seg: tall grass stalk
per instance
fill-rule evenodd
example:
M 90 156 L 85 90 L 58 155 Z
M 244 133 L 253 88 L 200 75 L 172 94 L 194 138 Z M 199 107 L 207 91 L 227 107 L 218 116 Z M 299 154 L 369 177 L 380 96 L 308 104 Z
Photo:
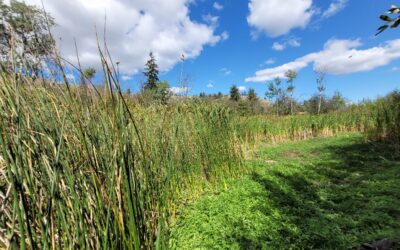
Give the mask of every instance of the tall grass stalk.
M 64 83 L 39 85 L 20 75 L 1 74 L 0 85 L 0 156 L 0 197 L 1 203 L 0 228 L 0 246 L 11 247 L 50 249 L 60 248 L 129 249 L 167 248 L 167 232 L 169 221 L 176 211 L 177 200 L 190 193 L 201 192 L 203 184 L 219 182 L 225 177 L 236 175 L 241 172 L 241 151 L 236 135 L 235 127 L 237 116 L 224 106 L 214 106 L 187 103 L 169 106 L 139 107 L 123 97 L 109 60 L 102 54 L 103 69 L 109 88 L 108 94 L 100 98 L 92 92 L 88 95 L 83 94 L 64 77 Z M 64 74 L 60 63 L 60 72 Z
M 288 116 L 284 117 L 280 116 L 260 116 L 242 117 L 237 129 L 240 137 L 245 143 L 253 143 L 261 141 L 266 141 L 274 143 L 283 141 L 298 140 L 303 140 L 320 136 L 331 136 L 345 132 L 360 132 L 365 130 L 367 122 L 371 118 L 367 116 L 364 110 L 358 109 L 344 112 L 331 113 L 317 116 L 318 115 L 308 115 Z

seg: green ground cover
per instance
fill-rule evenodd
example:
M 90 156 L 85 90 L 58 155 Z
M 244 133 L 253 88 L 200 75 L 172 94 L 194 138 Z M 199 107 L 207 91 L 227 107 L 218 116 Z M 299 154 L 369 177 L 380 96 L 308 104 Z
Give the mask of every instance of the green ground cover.
M 292 142 L 277 145 L 263 144 L 247 164 L 252 169 L 251 173 L 238 180 L 234 180 L 218 190 L 208 193 L 181 211 L 177 221 L 171 230 L 170 247 L 174 249 L 347 249 L 358 248 L 362 243 L 371 242 L 385 238 L 400 239 L 400 158 L 395 148 L 387 144 L 366 142 L 361 134 L 354 133 L 331 138 L 319 138 L 306 141 Z

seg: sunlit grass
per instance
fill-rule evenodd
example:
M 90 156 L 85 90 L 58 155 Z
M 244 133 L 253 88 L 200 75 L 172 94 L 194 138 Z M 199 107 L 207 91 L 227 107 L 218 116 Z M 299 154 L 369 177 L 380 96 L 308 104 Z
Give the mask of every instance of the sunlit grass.
M 223 104 L 200 102 L 189 100 L 166 105 L 150 104 L 143 106 L 120 92 L 118 82 L 113 82 L 110 71 L 106 69 L 105 75 L 110 74 L 107 91 L 96 92 L 93 88 L 82 89 L 66 83 L 41 82 L 15 75 L 0 74 L 0 202 L 0 247 L 41 248 L 84 248 L 143 249 L 164 248 L 168 246 L 170 225 L 176 221 L 177 215 L 188 203 L 196 200 L 207 190 L 213 190 L 217 187 L 228 188 L 226 183 L 252 170 L 243 163 L 244 145 L 309 139 L 320 136 L 330 136 L 352 131 L 373 131 L 381 116 L 370 106 L 353 111 L 316 116 L 267 117 L 261 116 L 241 117 Z
M 170 245 L 172 249 L 347 249 L 358 249 L 363 243 L 374 242 L 385 238 L 399 240 L 400 218 L 400 189 L 398 183 L 398 177 L 400 173 L 400 157 L 393 154 L 393 146 L 380 143 L 365 143 L 362 134 L 350 134 L 331 138 L 322 138 L 299 142 L 280 144 L 273 146 L 264 142 L 251 161 L 247 164 L 254 172 L 238 180 L 229 182 L 228 187 L 209 192 L 197 202 L 186 208 L 171 230 L 171 238 Z
M 0 120 L 1 170 L 0 187 L 2 204 L 0 220 L 2 244 L 10 247 L 69 248 L 100 248 L 131 249 L 152 248 L 165 246 L 165 238 L 170 218 L 174 216 L 176 201 L 202 192 L 203 187 L 241 173 L 241 150 L 235 135 L 235 115 L 229 110 L 221 106 L 198 105 L 191 103 L 172 106 L 152 106 L 148 108 L 141 108 L 117 95 L 101 99 L 82 97 L 72 85 L 68 94 L 64 85 L 44 87 L 30 83 L 28 79 L 23 82 L 16 82 L 4 75 L 0 85 Z
M 247 142 L 255 142 L 266 141 L 274 143 L 285 141 L 303 140 L 321 136 L 331 136 L 345 132 L 359 132 L 364 131 L 366 125 L 370 119 L 363 109 L 358 109 L 353 111 L 330 113 L 317 116 L 318 115 L 305 115 L 278 117 L 276 116 L 260 116 L 242 117 L 238 130 L 242 139 Z

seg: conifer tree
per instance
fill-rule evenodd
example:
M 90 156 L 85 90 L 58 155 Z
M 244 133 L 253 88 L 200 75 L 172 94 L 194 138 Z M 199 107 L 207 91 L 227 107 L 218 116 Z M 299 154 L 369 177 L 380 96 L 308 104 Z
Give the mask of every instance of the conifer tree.
M 254 89 L 252 88 L 250 88 L 248 94 L 248 101 L 253 102 L 259 101 L 258 100 L 258 98 L 256 93 Z
M 154 56 L 152 52 L 151 51 L 149 55 L 150 59 L 147 62 L 144 74 L 147 78 L 147 80 L 144 85 L 144 89 L 147 90 L 156 90 L 157 88 L 157 84 L 159 81 L 158 73 L 159 74 L 158 66 L 156 63 L 155 57 Z
M 239 90 L 236 85 L 233 85 L 230 89 L 230 100 L 235 101 L 239 101 L 240 99 L 240 94 Z

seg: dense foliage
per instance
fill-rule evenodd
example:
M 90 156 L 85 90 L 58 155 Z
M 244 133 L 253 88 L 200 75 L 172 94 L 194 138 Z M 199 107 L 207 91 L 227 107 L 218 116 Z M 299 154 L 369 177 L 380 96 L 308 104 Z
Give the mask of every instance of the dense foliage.
M 238 102 L 240 99 L 240 92 L 237 86 L 236 85 L 232 85 L 234 86 L 231 86 L 230 91 L 230 100 L 233 101 Z
M 365 109 L 368 110 L 369 116 L 373 118 L 368 128 L 368 132 L 371 139 L 383 140 L 391 142 L 400 145 L 400 91 L 394 91 L 386 96 L 375 101 L 365 103 Z
M 0 144 L 1 148 L 0 179 L 0 200 L 3 205 L 0 217 L 0 244 L 8 246 L 79 248 L 100 246 L 104 248 L 154 248 L 168 245 L 168 229 L 183 203 L 201 194 L 203 189 L 223 182 L 228 179 L 248 172 L 243 166 L 244 145 L 251 145 L 257 142 L 277 142 L 289 140 L 302 140 L 318 136 L 329 136 L 351 131 L 368 131 L 372 138 L 389 139 L 394 142 L 399 143 L 399 94 L 395 92 L 377 101 L 363 104 L 344 111 L 324 115 L 270 116 L 241 116 L 224 103 L 209 103 L 195 99 L 178 101 L 165 105 L 154 104 L 143 106 L 132 96 L 122 96 L 119 91 L 100 96 L 91 91 L 83 99 L 77 87 L 61 85 L 38 86 L 28 78 L 17 79 L 1 74 L 0 105 L 3 111 L 0 116 Z
M 236 116 L 226 107 L 191 103 L 166 107 L 162 106 L 138 107 L 119 95 L 95 97 L 89 102 L 81 98 L 74 88 L 70 87 L 70 93 L 61 85 L 53 88 L 33 85 L 28 78 L 23 82 L 15 82 L 11 77 L 2 75 L 0 85 L 0 126 L 1 168 L 0 197 L 2 208 L 0 219 L 0 245 L 43 248 L 97 248 L 132 249 L 151 248 L 165 244 L 164 238 L 170 218 L 174 216 L 177 202 L 200 193 L 204 185 L 210 185 L 227 177 L 238 175 L 241 171 L 241 152 L 235 133 Z
M 9 5 L 0 0 L 0 61 L 7 71 L 8 70 L 16 68 L 20 71 L 24 71 L 24 73 L 34 77 L 39 76 L 41 65 L 54 51 L 54 41 L 48 31 L 50 27 L 54 25 L 54 19 L 38 7 L 28 5 L 23 2 L 15 0 L 11 0 Z M 14 67 L 10 65 L 15 64 Z
M 122 93 L 118 71 L 98 46 L 103 72 L 102 92 L 89 83 L 97 73 L 92 66 L 80 72 L 85 89 L 69 84 L 60 57 L 51 64 L 59 77 L 46 76 L 37 81 L 40 61 L 53 52 L 53 40 L 46 30 L 54 24 L 52 19 L 39 10 L 14 0 L 7 6 L 0 0 L 0 11 L 4 17 L 0 22 L 0 50 L 2 58 L 6 58 L 0 77 L 0 248 L 42 249 L 149 249 L 185 246 L 187 236 L 196 235 L 197 226 L 184 224 L 174 228 L 170 239 L 170 227 L 177 222 L 182 209 L 209 189 L 228 188 L 226 183 L 253 170 L 244 163 L 256 143 L 274 144 L 278 142 L 302 140 L 317 137 L 338 135 L 349 132 L 365 132 L 366 139 L 389 141 L 395 145 L 382 144 L 382 148 L 398 150 L 400 142 L 400 92 L 394 92 L 385 97 L 355 105 L 349 105 L 339 92 L 330 97 L 325 95 L 324 72 L 317 72 L 317 94 L 301 103 L 293 97 L 297 73 L 289 70 L 285 75 L 286 85 L 278 78 L 268 83 L 266 95 L 270 102 L 258 98 L 253 88 L 245 95 L 233 84 L 228 95 L 216 94 L 182 98 L 173 96 L 168 82 L 160 80 L 155 56 L 151 52 L 144 73 L 146 81 L 140 93 Z M 365 235 L 355 232 L 351 240 L 328 236 L 346 229 L 325 227 L 322 223 L 336 220 L 329 211 L 334 208 L 352 212 L 345 202 L 338 207 L 332 205 L 337 198 L 324 196 L 341 190 L 340 185 L 331 185 L 337 176 L 347 178 L 346 173 L 350 174 L 351 188 L 357 188 L 361 182 L 352 170 L 342 169 L 340 163 L 354 163 L 350 160 L 331 165 L 332 155 L 327 146 L 321 159 L 328 162 L 314 161 L 310 165 L 325 164 L 332 174 L 321 175 L 317 167 L 304 171 L 304 177 L 295 169 L 279 166 L 278 174 L 269 168 L 253 173 L 254 179 L 248 183 L 260 211 L 272 211 L 276 217 L 261 216 L 246 210 L 242 217 L 251 219 L 225 225 L 240 229 L 235 236 L 239 237 L 241 246 L 260 249 L 259 240 L 271 242 L 271 236 L 284 242 L 273 242 L 270 246 L 342 247 L 349 243 L 358 243 L 353 238 Z M 391 182 L 398 170 L 391 167 L 387 175 L 374 172 L 376 166 L 367 169 L 378 178 L 387 192 L 397 187 Z M 289 219 L 295 221 L 308 232 L 317 230 L 316 226 L 322 226 L 321 235 L 303 235 Z M 277 191 L 276 207 L 272 208 L 265 200 L 268 190 Z M 12 63 L 16 42 L 22 49 L 16 64 Z M 358 230 L 353 224 L 351 215 L 342 221 L 346 227 Z M 316 191 L 308 189 L 311 184 L 327 199 L 315 201 Z M 364 161 L 377 161 L 376 157 L 362 158 L 355 165 L 361 169 Z M 372 194 L 381 187 L 357 189 L 357 194 L 372 190 Z M 338 193 L 338 202 L 348 199 L 347 193 Z M 232 202 L 227 208 L 237 210 L 243 206 Z M 387 156 L 380 153 L 377 158 L 388 164 Z M 241 235 L 245 228 L 255 229 L 248 235 Z M 261 219 L 263 223 L 251 225 L 251 220 Z M 349 158 L 362 154 L 354 149 Z M 366 217 L 377 211 L 372 208 L 365 213 Z M 297 187 L 301 191 L 298 197 L 292 194 Z M 299 197 L 309 203 L 306 207 L 299 202 Z M 188 228 L 185 233 L 179 232 L 179 227 Z M 391 197 L 385 197 L 384 202 L 393 202 Z M 234 196 L 236 203 L 241 202 L 241 197 Z M 306 224 L 299 221 L 307 216 Z M 391 179 L 387 182 L 383 181 L 386 176 Z M 294 182 L 286 185 L 283 180 Z M 177 242 L 181 236 L 185 242 Z M 268 180 L 272 175 L 274 184 Z

